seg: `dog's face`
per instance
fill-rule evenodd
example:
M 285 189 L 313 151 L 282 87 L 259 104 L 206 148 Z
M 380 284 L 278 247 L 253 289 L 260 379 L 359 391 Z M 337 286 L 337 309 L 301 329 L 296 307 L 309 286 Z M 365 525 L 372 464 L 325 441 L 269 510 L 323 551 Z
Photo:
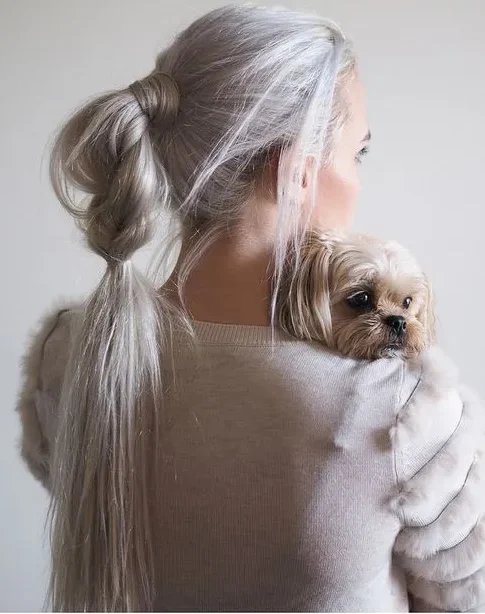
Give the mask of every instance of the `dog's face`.
M 371 359 L 399 355 L 408 358 L 419 353 L 432 342 L 434 335 L 434 321 L 431 289 L 428 281 L 415 260 L 408 251 L 395 242 L 381 242 L 367 235 L 325 235 L 313 230 L 309 235 L 302 254 L 302 260 L 297 277 L 298 301 L 290 300 L 288 308 L 297 312 L 291 316 L 293 328 L 299 318 L 306 318 L 305 324 L 295 331 L 288 331 L 318 340 L 346 355 L 357 358 Z M 303 293 L 307 297 L 302 301 Z
M 380 243 L 364 238 L 354 238 L 347 242 L 343 241 L 335 243 L 330 261 L 330 306 L 334 344 L 339 352 L 359 358 L 377 358 L 399 354 L 405 357 L 411 357 L 421 352 L 431 342 L 433 322 L 430 311 L 432 307 L 429 283 L 409 253 L 396 243 Z

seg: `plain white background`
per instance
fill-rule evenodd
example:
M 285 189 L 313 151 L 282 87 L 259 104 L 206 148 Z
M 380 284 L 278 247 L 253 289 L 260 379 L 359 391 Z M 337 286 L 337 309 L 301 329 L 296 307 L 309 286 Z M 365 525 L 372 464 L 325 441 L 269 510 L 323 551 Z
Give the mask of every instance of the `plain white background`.
M 0 143 L 3 285 L 1 346 L 2 442 L 0 453 L 2 503 L 0 510 L 1 537 L 0 610 L 40 610 L 48 575 L 48 545 L 42 534 L 48 496 L 22 465 L 18 454 L 19 420 L 13 409 L 19 381 L 18 363 L 28 330 L 41 314 L 59 296 L 78 297 L 94 286 L 102 271 L 104 261 L 86 252 L 70 218 L 56 201 L 47 182 L 47 146 L 54 130 L 78 104 L 96 92 L 125 85 L 151 71 L 156 52 L 168 43 L 173 34 L 203 12 L 217 6 L 209 2 L 176 3 L 159 0 L 0 0 L 0 86 L 1 90 Z M 414 251 L 435 284 L 441 343 L 457 363 L 466 382 L 485 394 L 482 357 L 485 339 L 483 258 L 485 109 L 485 4 L 478 0 L 331 0 L 285 3 L 289 6 L 312 9 L 339 22 L 355 42 L 368 95 L 372 150 L 362 167 L 364 189 L 356 227 L 403 242 Z

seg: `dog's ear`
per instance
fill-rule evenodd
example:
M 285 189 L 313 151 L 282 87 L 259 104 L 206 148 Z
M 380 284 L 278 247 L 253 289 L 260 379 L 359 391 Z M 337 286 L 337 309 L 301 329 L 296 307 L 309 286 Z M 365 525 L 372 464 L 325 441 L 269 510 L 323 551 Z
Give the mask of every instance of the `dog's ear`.
M 331 235 L 323 235 L 316 237 L 307 251 L 306 277 L 305 282 L 306 288 L 302 288 L 302 294 L 305 293 L 306 307 L 309 315 L 308 320 L 308 327 L 312 338 L 322 340 L 330 348 L 333 344 L 333 334 L 331 304 L 331 271 L 335 246 L 337 239 Z
M 434 343 L 436 335 L 436 327 L 435 304 L 434 292 L 428 276 L 423 273 L 423 281 L 426 299 L 418 313 L 417 318 L 421 323 L 425 329 L 427 337 L 427 345 L 429 346 Z
M 279 326 L 294 336 L 304 339 L 321 341 L 331 348 L 333 342 L 330 292 L 330 272 L 335 238 L 314 230 L 307 233 L 301 249 L 297 267 L 294 255 L 290 255 L 284 274 L 283 282 L 277 298 L 277 306 Z

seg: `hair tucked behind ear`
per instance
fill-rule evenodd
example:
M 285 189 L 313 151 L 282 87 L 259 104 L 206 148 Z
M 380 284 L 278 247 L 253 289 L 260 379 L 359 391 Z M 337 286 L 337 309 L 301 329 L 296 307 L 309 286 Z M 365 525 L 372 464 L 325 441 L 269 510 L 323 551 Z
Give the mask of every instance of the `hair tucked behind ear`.
M 167 78 L 155 74 L 131 88 L 99 97 L 76 113 L 58 135 L 51 158 L 51 177 L 54 188 L 63 205 L 73 214 L 84 233 L 89 247 L 107 260 L 107 268 L 99 284 L 85 304 L 66 370 L 60 404 L 59 438 L 52 461 L 52 496 L 51 504 L 53 565 L 50 592 L 54 611 L 144 611 L 153 602 L 153 561 L 149 501 L 158 482 L 156 469 L 160 466 L 158 436 L 162 417 L 165 380 L 159 361 L 175 316 L 170 306 L 132 263 L 131 255 L 151 239 L 156 218 L 167 202 L 170 187 L 168 177 L 155 152 L 150 131 L 152 124 L 167 130 L 177 111 L 178 95 Z M 83 208 L 75 204 L 72 186 L 91 196 Z
M 51 465 L 52 493 L 51 507 L 52 572 L 49 590 L 54 611 L 150 611 L 164 599 L 156 590 L 149 500 L 163 503 L 163 493 L 157 494 L 160 446 L 158 438 L 163 425 L 163 402 L 168 390 L 171 333 L 174 327 L 183 327 L 194 341 L 194 332 L 184 304 L 183 289 L 190 272 L 213 241 L 239 224 L 258 185 L 269 153 L 280 152 L 276 194 L 278 218 L 274 249 L 275 298 L 282 272 L 287 244 L 291 240 L 298 256 L 302 213 L 297 190 L 307 157 L 312 156 L 320 164 L 330 152 L 331 137 L 346 116 L 346 106 L 343 86 L 355 63 L 349 45 L 337 26 L 317 16 L 282 8 L 232 4 L 215 9 L 193 22 L 157 57 L 155 71 L 129 87 L 100 96 L 81 108 L 60 131 L 51 158 L 51 177 L 56 194 L 82 230 L 88 246 L 107 261 L 106 270 L 98 286 L 84 304 L 66 368 L 60 404 L 60 426 Z M 180 238 L 192 239 L 176 276 L 181 308 L 134 267 L 130 256 L 153 237 L 158 215 L 165 208 L 181 226 L 164 252 L 161 262 L 166 267 L 170 247 Z M 75 198 L 79 190 L 86 197 L 79 202 Z M 270 320 L 274 326 L 274 301 Z

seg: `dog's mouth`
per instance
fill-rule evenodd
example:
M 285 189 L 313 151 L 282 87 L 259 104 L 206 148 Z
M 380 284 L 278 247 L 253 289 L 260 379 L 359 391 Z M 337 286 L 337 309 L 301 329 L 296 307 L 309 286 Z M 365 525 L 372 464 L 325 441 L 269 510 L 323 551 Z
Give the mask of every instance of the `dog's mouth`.
M 397 334 L 393 331 L 389 331 L 386 342 L 385 347 L 391 350 L 395 350 L 402 349 L 406 345 L 407 337 L 406 331 L 401 333 L 402 334 Z
M 397 341 L 390 343 L 385 346 L 385 349 L 392 350 L 398 350 L 403 348 L 404 346 L 404 342 L 403 340 L 401 341 Z
M 398 355 L 402 354 L 402 353 L 405 348 L 406 343 L 406 339 L 405 335 L 401 337 L 398 337 L 393 335 L 391 339 L 383 346 L 381 354 L 389 357 Z
M 403 343 L 389 343 L 382 348 L 380 352 L 381 357 L 389 358 L 399 356 L 403 354 L 405 347 Z

